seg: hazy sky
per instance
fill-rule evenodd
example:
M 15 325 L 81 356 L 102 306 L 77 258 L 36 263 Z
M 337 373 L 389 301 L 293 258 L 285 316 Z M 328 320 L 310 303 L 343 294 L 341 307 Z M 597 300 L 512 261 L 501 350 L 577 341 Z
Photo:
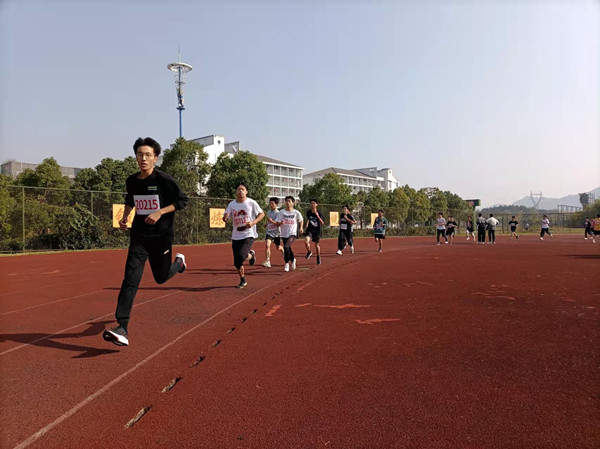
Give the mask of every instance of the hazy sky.
M 62 166 L 95 167 L 103 157 L 120 158 L 133 154 L 131 147 L 136 137 L 150 135 L 167 147 L 178 137 L 175 84 L 165 65 L 176 60 L 180 44 L 182 60 L 194 66 L 185 88 L 184 136 L 189 139 L 217 133 L 230 142 L 239 140 L 243 149 L 302 166 L 309 172 L 331 166 L 343 168 L 390 167 L 401 182 L 416 188 L 436 186 L 468 198 L 481 198 L 484 205 L 513 202 L 534 191 L 555 198 L 600 187 L 600 5 L 594 0 L 401 1 L 354 0 L 238 1 L 116 1 L 0 0 L 0 158 L 35 163 L 53 155 Z

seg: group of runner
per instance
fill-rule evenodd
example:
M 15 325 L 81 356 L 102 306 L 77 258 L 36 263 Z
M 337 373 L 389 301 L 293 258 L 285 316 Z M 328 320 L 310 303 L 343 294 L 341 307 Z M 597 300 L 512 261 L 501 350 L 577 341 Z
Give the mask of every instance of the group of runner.
M 137 138 L 133 147 L 140 172 L 127 177 L 124 213 L 118 224 L 121 230 L 128 229 L 128 217 L 135 208 L 135 215 L 131 226 L 130 241 L 124 276 L 118 297 L 115 315 L 118 325 L 103 332 L 103 339 L 123 347 L 129 344 L 128 327 L 132 306 L 148 259 L 154 278 L 158 284 L 162 284 L 178 273 L 183 273 L 187 267 L 185 256 L 179 253 L 172 257 L 172 245 L 174 238 L 174 213 L 186 206 L 188 199 L 171 176 L 155 168 L 162 148 L 153 138 Z M 311 241 L 314 246 L 317 265 L 321 265 L 321 249 L 319 244 L 325 222 L 316 200 L 311 200 L 305 227 L 302 214 L 294 208 L 296 200 L 291 196 L 285 197 L 285 208 L 277 210 L 279 199 L 275 197 L 269 199 L 269 209 L 266 214 L 255 200 L 248 197 L 248 185 L 241 181 L 236 187 L 236 199 L 229 203 L 222 218 L 224 222 L 233 221 L 232 248 L 234 264 L 240 279 L 237 288 L 242 289 L 247 285 L 244 264 L 255 265 L 256 255 L 252 247 L 258 236 L 256 226 L 266 215 L 267 221 L 264 267 L 271 267 L 271 247 L 272 243 L 283 255 L 285 272 L 296 270 L 296 260 L 293 250 L 293 244 L 297 235 L 303 235 L 306 252 L 305 259 L 311 259 Z M 354 254 L 353 227 L 357 223 L 348 205 L 344 205 L 340 216 L 337 255 L 342 255 L 347 246 Z M 440 212 L 437 219 L 437 244 L 440 245 L 440 237 L 444 238 L 446 244 L 452 244 L 459 224 L 450 215 L 447 221 Z M 476 223 L 478 230 L 478 243 L 484 244 L 487 229 L 489 244 L 495 244 L 495 230 L 499 222 L 491 215 L 486 220 L 480 213 Z M 388 223 L 381 208 L 373 223 L 374 238 L 378 245 L 378 251 L 382 252 L 382 245 Z M 596 235 L 600 235 L 600 213 L 596 220 L 586 220 L 585 239 L 591 234 L 594 244 Z M 548 217 L 543 215 L 540 239 L 546 234 L 551 236 Z M 469 216 L 467 221 L 466 237 L 475 239 L 473 218 Z M 518 239 L 516 230 L 518 223 L 513 215 L 511 222 L 511 237 Z
M 500 223 L 493 214 L 489 214 L 489 218 L 485 218 L 481 212 L 474 223 L 472 216 L 468 216 L 466 222 L 466 238 L 468 241 L 472 237 L 475 243 L 475 225 L 477 228 L 477 244 L 485 244 L 486 230 L 488 237 L 488 244 L 496 244 L 496 228 Z M 445 238 L 445 244 L 452 244 L 454 241 L 454 236 L 459 226 L 450 214 L 447 221 L 444 217 L 441 211 L 438 215 L 436 225 L 436 244 L 440 246 L 440 237 Z M 541 221 L 540 240 L 544 240 L 544 235 L 547 234 L 551 237 L 553 237 L 550 231 L 550 222 L 546 214 Z M 511 233 L 509 239 L 514 238 L 518 240 L 517 227 L 519 223 L 514 215 L 508 223 Z M 586 240 L 592 225 L 588 218 L 586 221 Z M 600 229 L 600 214 L 597 226 Z

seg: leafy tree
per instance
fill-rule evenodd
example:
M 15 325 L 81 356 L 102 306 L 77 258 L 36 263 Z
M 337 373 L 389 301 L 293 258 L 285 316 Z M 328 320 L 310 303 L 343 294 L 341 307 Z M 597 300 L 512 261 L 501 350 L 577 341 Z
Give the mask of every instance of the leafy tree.
M 75 177 L 72 189 L 81 190 L 108 190 L 107 185 L 104 180 L 100 176 L 95 169 L 91 168 L 85 168 L 80 170 Z
M 0 174 L 0 240 L 5 240 L 9 238 L 12 232 L 14 223 L 12 219 L 17 204 L 16 195 L 19 190 L 18 188 L 11 187 L 13 181 L 11 177 Z
M 183 138 L 178 138 L 172 147 L 164 152 L 163 161 L 159 169 L 164 171 L 172 176 L 184 192 L 191 194 L 199 191 L 199 186 L 205 183 L 210 171 L 210 165 L 207 163 L 208 155 L 204 150 L 202 145 L 196 142 L 187 140 Z
M 97 190 L 117 192 L 124 192 L 126 189 L 126 179 L 131 175 L 139 171 L 136 159 L 131 156 L 129 156 L 122 160 L 117 160 L 110 158 L 105 158 L 101 160 L 100 164 L 96 166 L 96 172 L 102 182 L 97 185 Z
M 431 211 L 431 203 L 424 189 L 418 191 L 406 185 L 401 188 L 409 199 L 408 218 L 414 222 L 424 222 L 430 217 Z
M 397 188 L 392 191 L 387 192 L 388 200 L 388 206 L 386 209 L 386 215 L 389 221 L 398 223 L 403 222 L 406 220 L 408 213 L 410 202 L 409 198 L 402 188 Z
M 385 208 L 388 204 L 389 198 L 387 194 L 378 186 L 367 193 L 364 203 L 367 206 L 371 206 L 374 208 Z
M 352 196 L 352 203 L 355 204 L 359 203 L 360 202 L 365 203 L 366 199 L 367 199 L 368 193 L 362 190 L 361 190 L 354 194 Z
M 246 151 L 242 151 L 234 154 L 231 158 L 226 152 L 220 155 L 213 167 L 207 185 L 207 196 L 215 198 L 235 198 L 237 185 L 242 181 L 247 181 L 249 189 L 248 196 L 261 203 L 268 197 L 269 191 L 266 185 L 269 178 L 265 165 L 259 161 L 257 157 L 251 153 Z
M 443 212 L 447 211 L 448 207 L 448 203 L 445 195 L 438 188 L 434 188 L 432 192 L 430 198 L 431 206 L 435 215 L 439 212 Z
M 45 159 L 37 166 L 35 170 L 27 169 L 18 175 L 16 180 L 17 184 L 26 186 L 35 187 L 69 188 L 70 184 L 68 178 L 61 173 L 59 163 L 52 157 Z
M 317 199 L 318 202 L 324 204 L 331 204 L 342 205 L 347 203 L 351 203 L 353 198 L 351 188 L 343 182 L 343 178 L 339 175 L 334 173 L 327 173 L 315 183 L 311 185 L 305 185 L 300 195 L 302 202 L 308 202 L 312 198 Z

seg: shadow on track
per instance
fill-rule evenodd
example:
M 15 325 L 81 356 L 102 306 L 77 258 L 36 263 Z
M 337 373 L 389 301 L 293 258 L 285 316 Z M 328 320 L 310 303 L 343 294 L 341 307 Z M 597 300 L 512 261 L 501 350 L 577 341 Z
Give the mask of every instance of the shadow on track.
M 72 358 L 85 358 L 96 357 L 101 355 L 114 353 L 119 351 L 112 349 L 102 349 L 86 346 L 77 345 L 56 341 L 57 339 L 76 338 L 86 337 L 98 335 L 105 330 L 105 325 L 113 321 L 101 321 L 99 322 L 89 323 L 89 328 L 79 333 L 44 334 L 40 333 L 0 334 L 0 342 L 11 341 L 23 344 L 27 344 L 35 346 L 77 352 L 81 353 Z

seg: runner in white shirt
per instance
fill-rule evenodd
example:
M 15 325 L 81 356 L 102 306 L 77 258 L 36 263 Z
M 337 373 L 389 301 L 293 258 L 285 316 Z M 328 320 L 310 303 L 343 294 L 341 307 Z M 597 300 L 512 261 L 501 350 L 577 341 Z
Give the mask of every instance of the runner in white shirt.
M 284 260 L 285 262 L 284 271 L 288 272 L 290 269 L 290 262 L 292 270 L 296 270 L 296 260 L 292 248 L 294 242 L 299 229 L 301 235 L 303 231 L 303 218 L 300 212 L 294 209 L 295 198 L 291 196 L 285 197 L 286 208 L 279 211 L 279 215 L 277 219 L 277 223 L 280 227 L 281 237 L 283 241 L 284 251 Z
M 499 223 L 499 221 L 495 218 L 494 218 L 493 214 L 490 214 L 490 218 L 487 219 L 488 235 L 488 244 L 495 244 L 495 233 L 496 227 Z
M 267 212 L 266 216 L 268 223 L 267 223 L 265 243 L 265 252 L 266 260 L 261 264 L 265 267 L 271 267 L 270 259 L 271 251 L 271 244 L 273 243 L 279 252 L 280 250 L 283 255 L 283 246 L 281 245 L 280 230 L 277 224 L 277 219 L 279 212 L 277 208 L 280 199 L 276 197 L 271 197 L 269 201 L 269 209 Z
M 550 234 L 549 226 L 550 222 L 547 216 L 548 215 L 543 215 L 543 218 L 541 222 L 541 227 L 540 240 L 543 240 L 544 234 L 546 233 L 551 237 L 553 237 L 551 233 Z
M 443 215 L 440 211 L 438 214 L 436 229 L 437 239 L 437 245 L 440 245 L 440 236 L 443 236 L 445 240 L 445 243 L 448 244 L 448 239 L 446 235 L 446 221 L 443 217 Z
M 237 186 L 236 193 L 236 200 L 230 202 L 223 217 L 223 221 L 227 222 L 231 217 L 233 221 L 232 242 L 232 247 L 234 258 L 234 264 L 240 277 L 240 282 L 237 288 L 244 288 L 247 284 L 243 265 L 244 261 L 248 260 L 250 265 L 254 265 L 255 261 L 255 253 L 251 248 L 254 241 L 258 236 L 256 229 L 256 224 L 264 218 L 265 214 L 256 201 L 247 197 L 248 188 L 246 182 L 242 182 Z

